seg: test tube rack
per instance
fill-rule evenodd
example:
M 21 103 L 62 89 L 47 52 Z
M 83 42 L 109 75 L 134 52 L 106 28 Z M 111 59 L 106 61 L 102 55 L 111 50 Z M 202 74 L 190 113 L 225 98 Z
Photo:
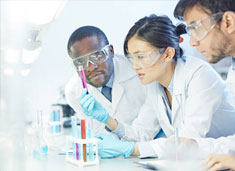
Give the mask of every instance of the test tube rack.
M 72 136 L 68 136 L 67 139 L 67 145 L 75 143 L 76 144 L 78 144 L 81 154 L 80 152 L 79 159 L 75 158 L 77 157 L 74 158 L 74 155 L 70 155 L 70 151 L 67 151 L 66 154 L 66 161 L 67 161 L 78 166 L 82 166 L 93 165 L 97 165 L 99 164 L 98 149 L 98 139 L 96 138 L 89 138 L 85 139 L 77 138 Z M 93 155 L 92 157 L 95 157 L 91 160 L 88 159 L 90 158 L 84 160 L 84 155 L 87 155 L 87 154 L 83 154 L 84 152 L 83 148 L 84 146 L 85 144 L 88 150 L 84 150 L 88 152 L 88 154 L 88 155 Z M 92 154 L 89 154 L 90 152 L 91 150 L 92 152 Z M 89 145 L 92 144 L 92 146 Z M 73 152 L 74 154 L 74 151 Z
M 63 127 L 62 114 L 62 110 L 61 106 L 52 106 L 52 109 L 50 114 L 50 118 L 48 123 L 49 127 L 49 135 L 53 136 L 57 135 L 61 135 L 63 132 Z

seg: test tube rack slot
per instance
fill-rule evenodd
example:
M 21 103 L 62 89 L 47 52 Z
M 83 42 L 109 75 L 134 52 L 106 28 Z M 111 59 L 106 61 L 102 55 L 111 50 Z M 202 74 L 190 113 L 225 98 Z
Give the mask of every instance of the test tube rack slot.
M 51 136 L 62 135 L 63 133 L 63 122 L 61 121 L 51 121 L 48 123 L 49 129 L 48 127 L 49 131 L 49 136 Z
M 92 148 L 94 149 L 90 149 L 94 153 L 91 155 L 94 155 L 94 159 L 92 161 L 86 160 L 88 161 L 84 161 L 83 154 L 80 155 L 79 154 L 80 158 L 78 161 L 73 155 L 70 155 L 70 150 L 66 151 L 66 161 L 70 163 L 74 164 L 78 166 L 84 166 L 93 165 L 97 165 L 99 164 L 98 147 L 98 141 L 100 141 L 96 138 L 90 138 L 86 139 L 76 138 L 72 136 L 67 136 L 66 141 L 67 141 L 67 145 L 70 145 L 74 143 L 79 145 L 80 149 L 80 150 L 82 153 L 84 152 L 83 147 L 84 143 L 86 146 L 87 147 Z M 89 147 L 89 144 L 92 144 L 92 147 Z
M 62 120 L 63 114 L 62 108 L 61 106 L 53 105 L 51 111 L 50 116 L 48 124 L 48 128 L 49 136 L 55 136 L 63 134 L 63 118 Z

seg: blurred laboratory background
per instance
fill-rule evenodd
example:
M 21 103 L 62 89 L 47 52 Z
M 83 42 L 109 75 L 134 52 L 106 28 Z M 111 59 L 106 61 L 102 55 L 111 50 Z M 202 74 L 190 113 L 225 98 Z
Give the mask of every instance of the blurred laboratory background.
M 23 157 L 25 153 L 24 138 L 28 128 L 36 119 L 39 111 L 44 115 L 50 115 L 51 109 L 53 105 L 60 105 L 63 110 L 63 117 L 68 117 L 75 113 L 67 105 L 64 95 L 64 86 L 76 71 L 67 53 L 67 41 L 72 32 L 79 27 L 86 25 L 93 25 L 102 29 L 106 34 L 111 44 L 113 44 L 115 53 L 119 54 L 123 54 L 123 42 L 126 34 L 129 29 L 136 21 L 144 16 L 154 13 L 158 15 L 168 15 L 177 25 L 178 21 L 173 16 L 173 10 L 178 0 L 140 0 L 136 1 L 132 0 L 127 1 L 99 0 L 94 1 L 86 0 L 43 0 L 39 1 L 35 0 L 12 0 L 8 1 L 0 1 L 0 105 L 0 170 L 27 170 L 25 165 L 18 162 L 19 168 L 12 168 L 16 158 Z M 230 59 L 228 58 L 213 66 L 225 80 L 230 63 Z M 187 55 L 196 56 L 205 59 L 196 50 L 189 45 L 189 37 L 185 35 L 182 47 Z

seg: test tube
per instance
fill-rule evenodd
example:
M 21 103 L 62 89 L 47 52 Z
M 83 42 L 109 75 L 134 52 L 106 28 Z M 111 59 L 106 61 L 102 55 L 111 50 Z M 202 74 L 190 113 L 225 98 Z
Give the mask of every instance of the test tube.
M 93 143 L 89 143 L 88 149 L 89 153 L 88 152 L 89 157 L 89 161 L 94 161 L 94 147 Z M 92 138 L 92 130 L 88 128 L 88 138 Z
M 85 74 L 84 73 L 84 69 L 82 65 L 81 64 L 78 68 L 80 73 L 80 75 L 82 82 L 83 88 L 86 88 L 87 90 L 87 94 L 89 93 L 88 90 L 86 82 Z M 85 120 L 82 119 L 81 122 L 81 137 L 82 139 L 86 139 L 86 129 Z M 87 160 L 87 153 L 86 144 L 83 144 L 83 157 L 85 163 Z M 89 146 L 89 151 L 91 150 L 91 146 L 89 144 L 88 148 Z M 90 157 L 90 152 L 89 155 Z M 89 136 L 88 137 L 89 139 Z
M 86 132 L 85 121 L 83 118 L 81 121 L 81 137 L 82 139 L 86 139 Z M 87 156 L 86 151 L 86 144 L 83 144 L 83 158 L 85 163 L 87 161 L 87 157 L 86 154 Z
M 60 119 L 60 115 L 59 110 L 55 110 L 54 113 L 54 121 L 58 121 L 59 123 Z M 60 128 L 58 127 L 61 125 L 55 125 L 55 132 L 58 133 L 60 132 Z
M 72 135 L 73 137 L 77 137 L 78 133 L 76 121 L 76 117 L 74 116 L 73 115 L 71 119 L 72 123 Z M 79 151 L 78 144 L 77 143 L 73 143 L 73 158 L 79 160 Z
M 83 67 L 81 64 L 78 68 L 80 73 L 80 75 L 82 82 L 83 88 L 86 88 L 87 89 L 87 93 L 88 95 L 88 90 L 86 82 L 86 80 Z

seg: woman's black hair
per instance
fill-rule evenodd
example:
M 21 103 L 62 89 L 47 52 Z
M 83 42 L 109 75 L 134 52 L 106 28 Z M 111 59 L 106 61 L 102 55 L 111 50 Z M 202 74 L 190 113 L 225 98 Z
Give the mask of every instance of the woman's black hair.
M 166 16 L 157 16 L 153 14 L 152 15 L 144 17 L 137 21 L 134 25 L 129 31 L 125 39 L 124 44 L 124 54 L 127 55 L 128 53 L 128 45 L 127 47 L 128 42 L 132 37 L 136 35 L 142 39 L 149 43 L 153 46 L 157 48 L 164 48 L 171 47 L 175 48 L 175 54 L 174 59 L 181 58 L 183 55 L 183 51 L 180 47 L 179 45 L 180 41 L 180 35 L 185 34 L 186 32 L 185 27 L 187 27 L 183 24 L 180 24 L 176 26 L 174 26 L 171 20 Z

